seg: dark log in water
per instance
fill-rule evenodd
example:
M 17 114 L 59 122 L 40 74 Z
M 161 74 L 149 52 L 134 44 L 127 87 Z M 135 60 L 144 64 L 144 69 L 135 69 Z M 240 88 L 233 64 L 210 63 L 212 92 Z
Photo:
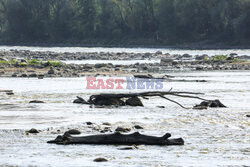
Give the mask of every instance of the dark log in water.
M 138 132 L 136 132 L 132 134 L 125 135 L 118 132 L 116 132 L 112 134 L 96 135 L 87 136 L 79 137 L 74 137 L 67 133 L 66 132 L 63 136 L 59 135 L 55 140 L 48 141 L 47 143 L 64 144 L 64 145 L 69 144 L 99 144 L 110 145 L 110 144 L 114 145 L 118 144 L 119 145 L 130 145 L 134 144 L 141 145 L 139 144 L 152 145 L 184 145 L 184 141 L 182 138 L 170 139 L 168 138 L 171 137 L 171 134 L 167 133 L 164 136 L 160 137 L 151 136 L 143 135 Z
M 106 106 L 111 105 L 122 106 L 126 105 L 135 106 L 143 106 L 142 102 L 140 101 L 139 97 L 146 99 L 150 99 L 147 97 L 152 97 L 157 96 L 165 99 L 171 102 L 173 102 L 177 104 L 182 107 L 188 109 L 179 103 L 169 98 L 165 97 L 166 96 L 174 96 L 186 98 L 193 98 L 203 100 L 207 100 L 199 97 L 195 95 L 202 95 L 202 93 L 186 92 L 181 92 L 171 91 L 172 89 L 169 91 L 154 91 L 150 92 L 135 93 L 131 93 L 111 94 L 99 94 L 90 96 L 89 100 L 87 102 L 83 99 L 82 98 L 77 96 L 77 98 L 75 101 L 74 99 L 74 103 L 86 104 L 101 105 Z M 124 100 L 125 98 L 125 102 Z
M 133 106 L 143 106 L 143 104 L 139 98 L 140 97 L 145 99 L 149 99 L 149 97 L 160 97 L 176 104 L 186 109 L 192 109 L 187 107 L 186 107 L 181 104 L 178 102 L 167 97 L 165 96 L 173 96 L 185 98 L 190 98 L 202 100 L 204 101 L 199 105 L 196 105 L 196 106 L 192 108 L 197 109 L 205 109 L 208 107 L 226 107 L 218 100 L 209 100 L 196 96 L 199 95 L 203 95 L 203 93 L 185 92 L 171 91 L 172 89 L 169 91 L 154 91 L 150 92 L 134 93 L 130 93 L 110 94 L 102 94 L 92 95 L 90 96 L 88 101 L 87 102 L 82 98 L 77 96 L 77 99 L 73 101 L 75 102 L 73 103 L 88 104 L 93 105 L 110 106 L 108 105 L 122 106 L 126 105 Z

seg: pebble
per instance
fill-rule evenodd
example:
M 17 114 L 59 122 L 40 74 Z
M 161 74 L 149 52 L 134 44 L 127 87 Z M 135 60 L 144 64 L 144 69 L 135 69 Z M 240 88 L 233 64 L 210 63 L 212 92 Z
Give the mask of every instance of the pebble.
M 118 127 L 114 130 L 117 132 L 129 132 L 131 129 L 130 128 Z
M 137 129 L 142 129 L 144 128 L 139 125 L 135 125 L 134 128 Z
M 108 160 L 104 158 L 97 158 L 92 161 L 96 162 L 107 162 Z
M 34 128 L 30 129 L 29 131 L 25 131 L 29 133 L 34 133 L 35 134 L 40 132 L 36 129 Z
M 94 123 L 90 122 L 86 122 L 87 125 L 92 125 Z
M 38 100 L 33 100 L 28 103 L 45 103 L 45 102 Z
M 78 135 L 82 133 L 78 130 L 76 129 L 75 129 L 71 129 L 67 131 L 66 132 L 73 135 Z

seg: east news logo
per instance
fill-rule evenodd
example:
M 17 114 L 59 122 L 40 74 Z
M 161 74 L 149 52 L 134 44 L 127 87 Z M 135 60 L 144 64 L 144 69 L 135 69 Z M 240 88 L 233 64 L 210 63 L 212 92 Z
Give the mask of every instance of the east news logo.
M 94 77 L 87 77 L 86 80 L 87 80 L 87 84 L 86 89 L 130 89 L 128 90 L 135 89 L 163 89 L 163 80 L 161 79 L 149 79 L 130 77 L 126 77 L 126 79 L 118 78 L 108 78 L 106 79 Z

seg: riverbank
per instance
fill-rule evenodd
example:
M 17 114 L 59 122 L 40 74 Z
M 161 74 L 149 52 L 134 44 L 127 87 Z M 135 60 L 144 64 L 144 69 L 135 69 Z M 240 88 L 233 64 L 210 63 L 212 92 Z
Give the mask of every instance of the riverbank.
M 230 55 L 217 55 L 211 56 L 205 55 L 173 54 L 163 53 L 160 51 L 153 53 L 129 53 L 123 52 L 119 53 L 105 52 L 95 52 L 91 53 L 87 52 L 81 52 L 71 53 L 67 52 L 61 53 L 45 51 L 12 50 L 10 51 L 0 51 L 0 76 L 5 77 L 36 77 L 40 78 L 49 77 L 72 77 L 95 76 L 101 75 L 106 76 L 115 76 L 119 75 L 124 76 L 128 76 L 138 74 L 162 74 L 173 71 L 197 71 L 232 70 L 250 70 L 250 56 L 240 56 L 235 53 L 231 53 Z M 89 60 L 99 60 L 103 63 L 88 63 Z M 122 64 L 122 61 L 126 61 L 129 60 L 131 64 Z M 137 62 L 133 63 L 133 61 L 148 60 L 141 63 Z M 121 64 L 111 64 L 114 62 L 119 60 Z M 152 63 L 150 60 L 159 60 Z

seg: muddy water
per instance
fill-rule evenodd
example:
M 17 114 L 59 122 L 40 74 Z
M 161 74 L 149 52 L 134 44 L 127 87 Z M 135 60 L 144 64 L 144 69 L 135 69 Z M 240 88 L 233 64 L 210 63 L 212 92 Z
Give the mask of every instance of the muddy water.
M 90 94 L 104 92 L 108 90 L 86 90 L 86 78 L 55 78 L 39 80 L 38 79 L 12 78 L 0 78 L 0 89 L 9 89 L 14 90 L 15 96 L 8 96 L 3 93 L 0 94 L 0 165 L 37 166 L 99 166 L 92 160 L 98 157 L 104 157 L 110 161 L 100 164 L 103 166 L 166 166 L 164 165 L 197 166 L 234 165 L 249 165 L 250 157 L 250 127 L 249 119 L 245 116 L 250 113 L 250 72 L 230 72 L 195 72 L 169 73 L 182 79 L 205 79 L 209 82 L 164 82 L 164 91 L 169 89 L 199 92 L 206 93 L 206 98 L 213 99 L 220 99 L 228 108 L 219 109 L 197 110 L 185 110 L 163 99 L 157 98 L 153 98 L 149 100 L 142 100 L 146 107 L 96 108 L 91 108 L 85 105 L 72 104 L 72 100 L 78 95 L 86 99 L 88 98 Z M 72 145 L 68 146 L 46 144 L 46 141 L 53 139 L 59 134 L 63 133 L 69 128 L 77 128 L 82 131 L 84 135 L 95 134 L 99 133 L 92 128 L 100 126 L 104 122 L 109 122 L 113 131 L 118 126 L 132 127 L 138 124 L 145 128 L 139 132 L 146 134 L 161 136 L 167 132 L 171 133 L 173 137 L 183 137 L 185 144 L 184 146 L 150 146 L 140 145 L 136 150 L 118 150 L 121 146 Z M 174 99 L 188 107 L 200 102 L 199 100 L 195 100 L 176 98 Z M 27 135 L 23 132 L 31 128 L 41 129 L 41 133 L 34 135 Z M 29 101 L 35 99 L 44 100 L 46 104 L 28 104 Z M 139 90 L 119 90 L 119 92 L 133 92 Z M 89 121 L 96 124 L 87 126 L 85 122 Z M 164 106 L 167 108 L 159 108 L 156 106 Z M 133 128 L 132 131 L 138 131 Z

